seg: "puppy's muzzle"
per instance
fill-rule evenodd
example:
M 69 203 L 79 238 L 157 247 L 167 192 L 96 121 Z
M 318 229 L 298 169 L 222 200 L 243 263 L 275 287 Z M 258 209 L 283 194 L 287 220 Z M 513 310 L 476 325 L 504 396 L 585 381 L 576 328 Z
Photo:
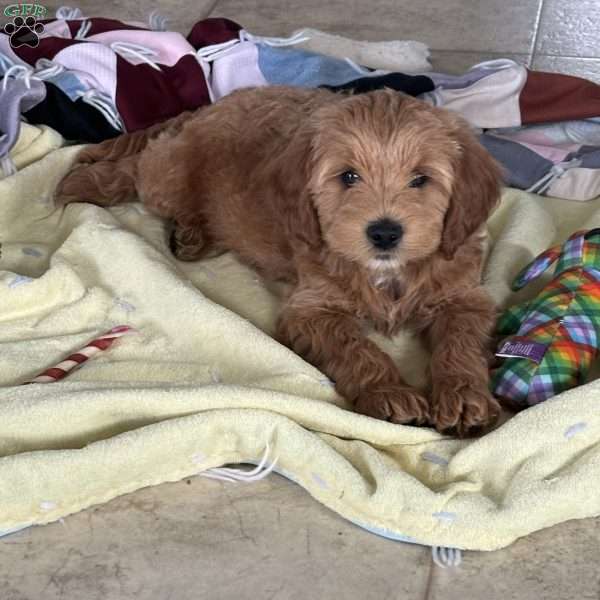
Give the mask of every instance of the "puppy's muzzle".
M 371 244 L 378 250 L 388 251 L 396 247 L 402 238 L 403 232 L 402 224 L 387 218 L 370 223 L 366 229 L 366 235 Z

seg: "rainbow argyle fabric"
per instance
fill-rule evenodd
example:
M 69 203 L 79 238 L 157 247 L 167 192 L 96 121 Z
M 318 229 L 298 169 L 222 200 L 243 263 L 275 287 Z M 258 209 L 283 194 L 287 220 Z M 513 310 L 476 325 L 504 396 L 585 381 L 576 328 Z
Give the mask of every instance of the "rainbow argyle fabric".
M 597 357 L 600 334 L 600 229 L 575 232 L 562 246 L 552 247 L 540 255 L 517 276 L 513 284 L 513 290 L 518 290 L 547 270 L 553 263 L 557 262 L 554 277 L 532 301 L 511 307 L 503 314 L 497 325 L 497 333 L 506 337 L 498 348 L 497 355 L 504 358 L 501 366 L 492 373 L 491 385 L 493 393 L 499 398 L 519 407 L 531 406 L 584 382 L 592 361 Z

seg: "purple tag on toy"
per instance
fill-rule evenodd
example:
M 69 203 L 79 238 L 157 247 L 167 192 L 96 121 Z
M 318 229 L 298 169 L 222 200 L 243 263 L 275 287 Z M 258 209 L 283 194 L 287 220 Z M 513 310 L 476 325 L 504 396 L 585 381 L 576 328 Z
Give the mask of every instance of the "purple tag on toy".
M 527 358 L 539 364 L 542 360 L 547 349 L 547 345 L 541 343 L 529 341 L 523 341 L 509 340 L 504 342 L 496 354 L 499 357 L 504 357 Z

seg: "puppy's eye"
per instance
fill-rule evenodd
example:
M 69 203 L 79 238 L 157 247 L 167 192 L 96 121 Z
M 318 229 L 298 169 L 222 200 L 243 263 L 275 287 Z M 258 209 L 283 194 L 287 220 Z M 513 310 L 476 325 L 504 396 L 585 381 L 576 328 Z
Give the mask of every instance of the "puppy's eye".
M 422 187 L 429 181 L 429 177 L 425 175 L 417 175 L 408 183 L 409 187 L 414 188 L 418 188 Z
M 339 176 L 343 184 L 347 187 L 351 187 L 357 183 L 361 180 L 360 176 L 354 170 L 349 170 L 344 172 Z

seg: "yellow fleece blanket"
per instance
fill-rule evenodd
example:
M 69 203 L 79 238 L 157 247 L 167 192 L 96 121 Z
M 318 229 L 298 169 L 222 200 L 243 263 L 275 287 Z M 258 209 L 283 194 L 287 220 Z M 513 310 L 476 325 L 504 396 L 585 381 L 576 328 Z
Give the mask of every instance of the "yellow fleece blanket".
M 58 148 L 57 136 L 25 126 L 20 167 L 46 154 L 0 184 L 0 533 L 45 523 L 142 487 L 180 479 L 223 464 L 258 461 L 269 443 L 270 457 L 278 457 L 277 470 L 305 488 L 316 499 L 352 522 L 382 535 L 423 544 L 485 550 L 504 547 L 519 537 L 565 520 L 600 514 L 600 383 L 589 383 L 517 415 L 482 439 L 463 441 L 446 438 L 429 429 L 392 425 L 347 411 L 324 375 L 272 339 L 279 292 L 228 255 L 194 264 L 177 264 L 166 249 L 164 224 L 135 203 L 108 210 L 85 204 L 72 205 L 62 212 L 53 210 L 50 195 L 78 148 Z M 508 190 L 490 225 L 492 240 L 485 278 L 490 290 L 501 304 L 533 295 L 535 287 L 511 296 L 510 280 L 535 255 L 580 227 L 600 226 L 600 202 L 576 204 Z M 59 383 L 20 385 L 115 325 L 132 325 L 136 330 Z M 403 335 L 385 346 L 395 354 L 408 379 L 420 385 L 428 358 L 415 340 Z

